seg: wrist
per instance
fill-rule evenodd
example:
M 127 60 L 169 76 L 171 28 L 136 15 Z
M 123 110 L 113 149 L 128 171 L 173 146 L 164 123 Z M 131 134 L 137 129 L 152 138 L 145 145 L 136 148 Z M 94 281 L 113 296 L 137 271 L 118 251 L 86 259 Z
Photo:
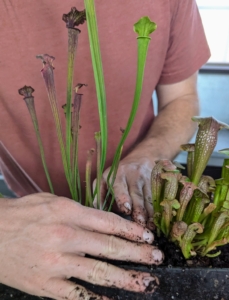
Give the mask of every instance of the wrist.
M 172 160 L 176 155 L 180 149 L 174 150 L 172 154 L 171 148 L 164 140 L 162 144 L 158 139 L 151 138 L 145 140 L 140 143 L 126 156 L 121 160 L 127 162 L 135 161 L 140 163 L 147 164 L 152 167 L 155 165 L 155 161 L 157 161 L 161 159 L 168 159 Z

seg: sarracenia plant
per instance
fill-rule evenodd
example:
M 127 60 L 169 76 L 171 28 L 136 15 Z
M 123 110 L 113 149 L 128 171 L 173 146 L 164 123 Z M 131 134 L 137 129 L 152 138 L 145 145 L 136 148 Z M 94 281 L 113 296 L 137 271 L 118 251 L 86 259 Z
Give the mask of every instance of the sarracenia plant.
M 156 24 L 147 17 L 142 17 L 138 22 L 134 24 L 134 30 L 138 35 L 137 39 L 138 43 L 138 56 L 137 71 L 135 91 L 133 103 L 130 114 L 127 124 L 115 153 L 113 162 L 108 175 L 108 180 L 107 178 L 109 188 L 107 196 L 108 197 L 115 179 L 117 167 L 119 163 L 120 158 L 123 145 L 130 131 L 136 115 L 140 101 L 141 96 L 145 65 L 149 44 L 151 39 L 149 35 L 156 30 Z M 111 204 L 114 200 L 114 196 L 112 198 Z
M 54 57 L 47 54 L 37 55 L 43 62 L 42 75 L 45 83 L 54 119 L 58 139 L 60 147 L 65 174 L 72 197 L 75 201 L 82 202 L 80 177 L 78 165 L 78 135 L 80 127 L 79 121 L 82 98 L 82 94 L 78 93 L 78 89 L 84 85 L 79 83 L 76 87 L 74 98 L 72 94 L 73 88 L 73 78 L 75 58 L 75 54 L 77 49 L 80 30 L 78 26 L 87 20 L 87 24 L 93 68 L 96 90 L 100 123 L 100 129 L 95 135 L 97 155 L 97 184 L 93 194 L 91 190 L 91 178 L 92 156 L 94 150 L 89 150 L 86 166 L 86 194 L 85 205 L 91 206 L 96 195 L 97 208 L 110 210 L 114 200 L 113 187 L 124 143 L 129 133 L 135 117 L 139 104 L 141 95 L 144 73 L 146 58 L 150 40 L 149 36 L 156 28 L 156 24 L 147 17 L 141 18 L 134 26 L 134 30 L 138 35 L 138 48 L 137 71 L 135 93 L 133 103 L 128 122 L 116 150 L 108 178 L 108 193 L 103 204 L 102 202 L 100 188 L 101 180 L 106 160 L 108 134 L 107 129 L 106 97 L 103 70 L 100 49 L 97 25 L 95 6 L 93 0 L 84 0 L 86 10 L 80 11 L 73 7 L 68 14 L 64 14 L 62 19 L 66 24 L 68 35 L 68 62 L 66 103 L 63 107 L 66 118 L 66 139 L 64 142 L 64 136 L 60 119 L 59 107 L 55 87 L 53 62 Z M 18 91 L 25 98 L 26 104 L 31 97 L 28 107 L 35 127 L 45 173 L 48 180 L 51 192 L 54 192 L 45 160 L 44 151 L 42 144 L 34 105 L 32 105 L 34 98 L 26 93 L 34 90 L 32 87 L 24 87 Z M 112 195 L 112 199 L 107 206 L 108 196 Z
M 229 159 L 225 159 L 222 169 L 222 178 L 215 180 L 209 176 L 202 175 L 217 142 L 217 134 L 220 129 L 224 128 L 229 129 L 229 125 L 219 122 L 212 117 L 206 118 L 194 117 L 192 121 L 197 121 L 199 125 L 195 144 L 186 144 L 181 146 L 181 149 L 188 152 L 187 161 L 187 169 L 188 177 L 182 175 L 179 168 L 173 163 L 167 160 L 162 160 L 157 162 L 152 172 L 152 195 L 154 210 L 154 222 L 157 227 L 157 233 L 161 232 L 167 237 L 179 245 L 185 258 L 197 255 L 213 257 L 219 255 L 221 251 L 217 251 L 217 247 L 229 243 Z M 229 150 L 224 148 L 223 153 L 229 155 Z

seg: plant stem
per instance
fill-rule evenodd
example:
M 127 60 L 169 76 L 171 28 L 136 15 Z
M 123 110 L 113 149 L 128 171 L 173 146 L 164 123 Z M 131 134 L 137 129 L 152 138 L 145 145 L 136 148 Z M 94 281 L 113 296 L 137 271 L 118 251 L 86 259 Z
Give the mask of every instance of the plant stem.
M 145 22 L 149 22 L 151 27 L 152 26 L 153 26 L 150 31 L 141 36 L 142 33 L 140 28 L 140 30 L 140 34 L 137 39 L 138 43 L 138 52 L 137 67 L 137 71 L 135 91 L 134 98 L 129 118 L 127 124 L 117 148 L 115 153 L 113 162 L 111 166 L 107 181 L 110 182 L 110 178 L 112 174 L 112 183 L 114 180 L 114 174 L 113 172 L 119 162 L 118 158 L 124 143 L 129 133 L 135 118 L 138 108 L 140 101 L 143 83 L 145 65 L 149 44 L 151 39 L 148 35 L 153 32 L 156 28 L 156 24 L 152 22 L 149 19 Z M 136 31 L 136 25 L 140 23 L 145 18 L 141 18 L 139 22 L 135 24 L 135 30 L 138 34 L 139 31 Z M 143 31 L 144 31 L 146 26 L 142 25 Z
M 68 165 L 69 169 L 71 165 L 71 125 L 72 124 L 71 120 L 72 100 L 73 75 L 74 70 L 75 52 L 77 47 L 78 41 L 78 36 L 81 30 L 73 28 L 68 28 L 68 64 L 67 85 L 67 91 L 66 112 L 66 152 Z M 75 183 L 75 181 L 72 182 Z
M 41 70 L 45 83 L 48 94 L 50 104 L 54 119 L 57 135 L 60 147 L 63 164 L 66 178 L 68 183 L 71 194 L 73 195 L 71 176 L 71 171 L 68 166 L 63 136 L 61 123 L 59 115 L 59 111 L 57 103 L 57 99 L 55 85 L 53 69 L 54 69 L 52 63 L 55 58 L 46 54 L 42 55 L 38 55 L 37 58 L 42 59 L 43 63 L 43 69 Z
M 223 178 L 227 181 L 229 182 L 229 167 L 228 169 L 229 163 L 229 159 L 224 159 L 224 162 L 222 167 L 222 171 L 221 178 Z
M 98 105 L 99 113 L 100 124 L 101 140 L 101 152 L 100 171 L 102 175 L 105 164 L 107 149 L 107 135 L 108 137 L 107 128 L 107 120 L 106 101 L 106 97 L 104 79 L 102 64 L 99 42 L 97 24 L 94 0 L 84 0 L 86 11 L 86 15 L 88 30 L 90 45 L 91 55 L 93 67 L 96 89 Z
M 208 236 L 208 245 L 209 245 L 214 242 L 215 239 L 219 233 L 220 229 L 223 227 L 224 223 L 228 220 L 229 216 L 228 212 L 226 210 L 225 212 L 221 212 L 215 220 L 214 223 L 211 227 L 211 229 Z
M 81 195 L 81 187 L 79 171 L 78 162 L 78 140 L 79 128 L 80 110 L 82 99 L 82 94 L 77 93 L 77 89 L 75 94 L 74 101 L 73 109 L 72 122 L 72 185 L 74 192 L 74 200 L 76 200 L 81 203 L 82 202 Z
M 113 175 L 114 173 L 113 179 L 110 185 L 109 181 L 108 183 L 109 191 L 111 191 L 112 197 L 109 208 L 108 207 L 108 212 L 110 212 L 113 206 L 115 199 L 114 191 L 113 190 L 113 186 L 116 176 L 118 169 L 118 163 L 117 163 L 115 167 L 114 171 Z M 119 155 L 117 158 L 117 160 L 119 163 L 120 160 L 123 148 L 124 147 L 121 147 Z M 109 195 L 109 193 L 107 193 L 106 197 L 106 201 L 108 199 Z M 105 208 L 106 202 L 105 200 L 104 206 Z
M 34 96 L 33 98 L 32 94 L 34 91 L 35 90 L 31 87 L 24 86 L 23 88 L 19 89 L 19 94 L 24 96 L 24 100 L 26 104 L 30 114 L 34 128 L 36 135 L 39 147 L 41 158 L 46 177 L 48 182 L 51 193 L 54 194 L 54 190 L 53 187 L 49 173 L 45 157 L 45 155 L 42 140 L 40 134 L 37 116 L 36 113 L 34 101 Z
M 88 152 L 88 155 L 86 165 L 86 197 L 85 206 L 88 206 L 93 207 L 93 202 L 91 188 L 91 172 L 92 160 L 92 156 L 94 152 L 94 149 L 90 149 Z
M 101 168 L 100 170 L 101 162 L 101 134 L 100 132 L 96 132 L 95 135 L 96 142 L 97 156 L 97 169 L 96 186 L 97 204 L 97 208 L 100 209 L 102 208 L 101 197 Z

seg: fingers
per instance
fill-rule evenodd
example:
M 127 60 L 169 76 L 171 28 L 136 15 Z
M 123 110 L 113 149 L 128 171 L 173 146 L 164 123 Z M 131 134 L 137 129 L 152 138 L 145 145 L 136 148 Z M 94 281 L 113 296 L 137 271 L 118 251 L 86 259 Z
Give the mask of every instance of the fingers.
M 77 214 L 77 220 L 73 210 L 71 210 L 71 214 L 69 211 L 69 219 L 71 215 L 72 221 L 78 226 L 85 229 L 96 232 L 113 235 L 119 236 L 133 241 L 142 242 L 146 242 L 150 244 L 153 242 L 154 238 L 153 234 L 147 229 L 145 229 L 140 225 L 130 221 L 128 221 L 119 216 L 115 215 L 115 214 L 80 206 L 81 212 Z M 90 220 L 90 222 L 87 221 Z
M 159 284 L 157 277 L 148 273 L 144 272 L 139 272 L 132 270 L 125 270 L 104 262 L 99 261 L 92 259 L 82 257 L 78 258 L 73 256 L 65 258 L 69 261 L 65 263 L 68 267 L 66 275 L 68 278 L 72 277 L 76 277 L 82 280 L 89 282 L 93 284 L 119 288 L 131 291 L 140 292 L 146 292 L 148 291 L 153 292 Z
M 131 173 L 125 174 L 125 168 L 121 168 L 118 173 L 113 187 L 116 203 L 118 207 L 120 212 L 124 213 L 127 215 L 131 214 L 133 220 L 139 224 L 150 229 L 153 229 L 152 223 L 152 219 L 148 220 L 153 217 L 153 208 L 151 203 L 150 176 L 149 177 L 150 171 L 144 172 L 147 174 L 142 174 L 137 167 L 132 168 Z
M 53 298 L 57 300 L 92 300 L 90 299 L 97 300 L 110 300 L 107 297 L 98 295 L 92 292 L 87 290 L 82 286 L 76 284 L 70 281 L 57 278 L 53 278 L 48 281 L 47 285 L 43 290 L 46 294 L 41 296 L 44 296 L 52 298 Z
M 143 191 L 144 205 L 147 211 L 148 216 L 147 217 L 147 222 L 146 226 L 151 230 L 154 230 L 155 228 L 155 226 L 153 220 L 153 208 L 152 197 L 152 193 L 150 188 L 150 184 L 145 184 L 143 187 Z
M 126 182 L 124 178 L 120 179 L 120 177 L 118 177 L 115 182 L 113 186 L 114 193 L 115 197 L 116 203 L 119 209 L 119 211 L 127 215 L 130 215 L 132 211 L 132 200 L 130 196 L 128 191 L 128 187 Z
M 132 217 L 133 220 L 144 227 L 146 227 L 146 225 L 148 217 L 147 211 L 144 204 L 144 198 L 142 190 L 142 188 L 138 186 L 136 185 L 131 187 L 130 194 L 133 202 Z
M 65 248 L 68 247 L 69 252 L 74 253 L 77 248 L 77 253 L 83 253 L 98 257 L 101 257 L 115 260 L 130 261 L 138 263 L 149 264 L 149 265 L 154 264 L 159 265 L 163 260 L 163 253 L 156 247 L 145 244 L 139 244 L 124 240 L 119 238 L 112 235 L 106 235 L 98 233 L 82 230 L 77 232 L 77 239 L 71 239 L 70 245 L 65 244 Z M 79 244 L 79 240 L 84 240 L 84 244 Z

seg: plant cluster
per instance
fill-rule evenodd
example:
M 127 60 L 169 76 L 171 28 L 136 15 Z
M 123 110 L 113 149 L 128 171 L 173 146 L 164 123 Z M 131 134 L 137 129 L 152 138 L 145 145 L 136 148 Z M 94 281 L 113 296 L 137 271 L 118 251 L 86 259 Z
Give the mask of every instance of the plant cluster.
M 124 143 L 130 131 L 140 102 L 146 59 L 148 49 L 151 38 L 150 35 L 158 26 L 147 17 L 144 17 L 134 24 L 134 31 L 138 34 L 137 41 L 138 52 L 136 82 L 134 97 L 130 115 L 126 127 L 122 132 L 121 138 L 116 150 L 112 164 L 109 172 L 107 181 L 108 189 L 105 199 L 101 199 L 101 193 L 100 189 L 102 176 L 106 160 L 107 146 L 107 139 L 108 135 L 107 126 L 106 96 L 101 55 L 100 50 L 94 0 L 84 0 L 85 10 L 79 12 L 74 6 L 68 14 L 64 14 L 62 18 L 66 24 L 68 36 L 68 62 L 66 104 L 62 106 L 66 117 L 66 132 L 64 137 L 61 121 L 58 102 L 56 93 L 53 62 L 55 58 L 47 54 L 37 55 L 37 58 L 41 59 L 43 63 L 43 68 L 41 71 L 47 91 L 55 125 L 65 173 L 72 199 L 87 206 L 93 206 L 93 202 L 96 197 L 97 201 L 97 207 L 101 209 L 111 210 L 114 200 L 113 186 Z M 78 135 L 80 128 L 80 113 L 82 98 L 82 94 L 78 92 L 80 88 L 87 84 L 77 84 L 73 96 L 73 77 L 75 61 L 75 56 L 78 44 L 80 30 L 78 26 L 87 20 L 87 24 L 94 75 L 99 113 L 100 125 L 100 130 L 95 133 L 97 160 L 96 189 L 92 192 L 91 178 L 92 156 L 95 151 L 93 148 L 88 150 L 86 169 L 86 198 L 83 202 L 81 190 L 81 182 L 78 165 Z M 34 90 L 31 86 L 25 86 L 19 89 L 19 94 L 23 96 L 31 116 L 33 124 L 36 134 L 43 165 L 51 193 L 55 193 L 48 169 L 45 157 L 45 153 L 39 129 L 38 119 L 36 113 L 33 94 Z
M 215 180 L 209 176 L 202 175 L 217 142 L 217 135 L 219 130 L 223 128 L 229 129 L 228 125 L 219 122 L 211 117 L 206 118 L 194 117 L 193 120 L 199 122 L 199 127 L 196 138 L 195 144 L 187 144 L 180 146 L 183 150 L 188 152 L 187 157 L 187 176 L 182 175 L 181 171 L 182 166 L 167 160 L 161 160 L 157 162 L 152 172 L 152 195 L 154 210 L 154 222 L 157 228 L 158 234 L 162 232 L 165 236 L 179 245 L 185 258 L 187 259 L 198 254 L 202 256 L 214 257 L 220 254 L 220 250 L 216 251 L 217 247 L 229 243 L 229 159 L 225 159 L 222 169 L 222 178 Z M 225 149 L 220 151 L 229 155 L 229 149 Z

